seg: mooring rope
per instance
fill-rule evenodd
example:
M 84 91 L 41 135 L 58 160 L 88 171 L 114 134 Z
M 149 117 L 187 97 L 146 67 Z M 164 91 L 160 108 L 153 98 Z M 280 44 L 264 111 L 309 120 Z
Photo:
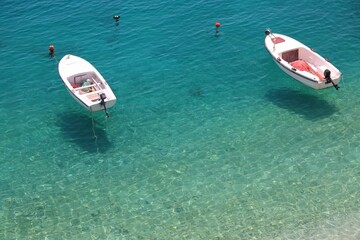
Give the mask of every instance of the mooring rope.
M 56 56 L 54 55 L 52 58 L 55 60 L 56 64 L 59 64 L 59 62 Z
M 352 102 L 356 102 L 359 100 L 357 99 L 352 95 L 350 93 L 347 88 L 343 75 L 341 77 L 341 81 L 339 82 L 343 83 L 341 85 L 341 89 L 339 90 L 343 90 L 345 92 L 345 96 Z
M 95 143 L 97 151 L 97 153 L 99 153 L 98 138 L 95 131 L 95 123 L 92 111 L 89 112 L 91 112 L 92 126 L 92 130 L 94 135 Z

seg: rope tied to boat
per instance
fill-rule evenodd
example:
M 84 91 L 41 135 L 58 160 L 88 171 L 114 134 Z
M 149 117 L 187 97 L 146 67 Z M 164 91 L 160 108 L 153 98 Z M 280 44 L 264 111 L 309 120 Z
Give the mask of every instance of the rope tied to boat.
M 92 130 L 94 135 L 95 143 L 97 151 L 98 154 L 99 152 L 99 148 L 98 143 L 97 139 L 98 141 L 98 138 L 95 131 L 95 123 L 92 111 L 91 110 L 92 125 Z

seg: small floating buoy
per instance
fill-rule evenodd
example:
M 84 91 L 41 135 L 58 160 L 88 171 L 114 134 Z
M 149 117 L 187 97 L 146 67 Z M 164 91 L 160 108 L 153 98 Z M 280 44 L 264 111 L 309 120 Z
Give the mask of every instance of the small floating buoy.
M 116 15 L 114 17 L 113 15 L 113 20 L 114 18 L 116 22 L 118 22 L 120 18 L 120 16 Z
M 49 48 L 49 54 L 50 56 L 54 56 L 55 49 L 53 45 L 50 45 Z
M 219 32 L 219 27 L 221 26 L 220 22 L 216 22 L 215 24 L 216 28 L 216 32 L 215 36 L 217 37 Z

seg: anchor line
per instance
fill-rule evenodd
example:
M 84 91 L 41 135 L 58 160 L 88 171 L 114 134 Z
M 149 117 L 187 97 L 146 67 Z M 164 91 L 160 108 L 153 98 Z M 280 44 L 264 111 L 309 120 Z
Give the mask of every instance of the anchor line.
M 95 143 L 97 151 L 97 153 L 99 153 L 98 138 L 95 131 L 95 123 L 92 111 L 91 113 L 92 125 L 92 129 L 94 136 Z

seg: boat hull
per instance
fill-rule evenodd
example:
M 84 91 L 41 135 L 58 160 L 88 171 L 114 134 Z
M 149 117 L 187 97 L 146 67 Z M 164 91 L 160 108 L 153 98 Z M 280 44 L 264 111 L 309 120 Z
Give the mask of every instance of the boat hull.
M 337 86 L 340 81 L 342 75 L 340 71 L 324 58 L 305 45 L 290 37 L 281 34 L 271 33 L 265 37 L 265 45 L 267 50 L 279 68 L 291 77 L 307 86 L 317 90 L 335 86 L 338 90 Z M 325 70 L 331 73 L 330 81 L 325 75 Z M 298 63 L 304 64 L 301 67 Z
M 116 102 L 116 98 L 110 87 L 102 75 L 98 72 L 96 68 L 87 61 L 79 57 L 70 54 L 65 56 L 60 60 L 58 70 L 59 70 L 59 74 L 66 88 L 70 94 L 78 103 L 89 111 L 94 112 L 108 109 L 114 106 Z

